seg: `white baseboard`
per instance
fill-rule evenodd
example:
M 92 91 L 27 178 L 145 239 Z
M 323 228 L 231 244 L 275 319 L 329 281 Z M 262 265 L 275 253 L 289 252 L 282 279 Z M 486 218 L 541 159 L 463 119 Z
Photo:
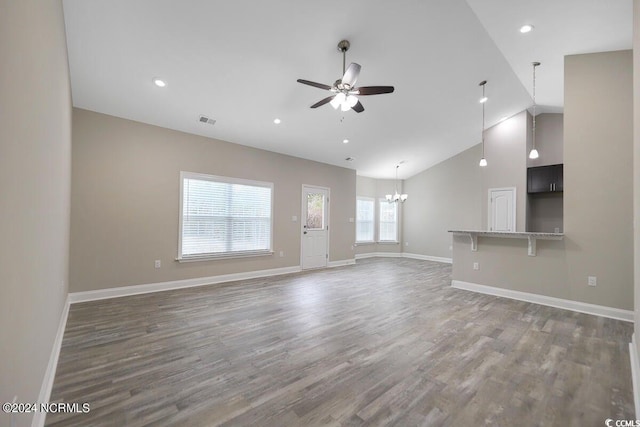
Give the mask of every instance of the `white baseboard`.
M 630 359 L 632 379 L 633 389 L 634 402 L 635 408 L 636 418 L 638 418 L 640 413 L 640 376 L 640 367 L 637 349 L 635 339 L 635 334 L 633 334 L 631 343 L 629 344 L 630 348 Z
M 354 259 L 350 259 L 334 261 L 329 261 L 327 265 L 328 268 L 331 268 L 344 266 L 349 265 L 353 265 L 357 262 L 355 258 Z
M 401 258 L 405 258 L 438 262 L 452 264 L 452 259 L 448 258 L 432 256 L 402 252 L 397 253 L 383 252 L 373 252 L 369 253 L 355 254 L 355 260 L 377 257 Z
M 451 286 L 457 289 L 461 289 L 486 294 L 548 306 L 599 316 L 630 322 L 634 322 L 634 312 L 632 311 L 592 304 L 530 293 L 489 286 L 456 280 L 452 280 Z
M 201 286 L 233 281 L 259 278 L 299 272 L 301 271 L 300 265 L 299 266 L 287 267 L 221 275 L 156 283 L 109 288 L 100 290 L 69 293 L 69 299 L 70 303 L 82 302 L 113 298 L 170 290 Z
M 67 321 L 69 311 L 70 303 L 69 297 L 67 297 L 60 318 L 56 334 L 51 351 L 48 364 L 44 376 L 37 402 L 42 403 L 49 402 L 54 381 L 60 352 Z M 46 413 L 41 411 L 36 411 L 32 420 L 32 427 L 43 427 L 45 423 Z
M 384 252 L 372 252 L 370 253 L 356 254 L 355 257 L 356 260 L 376 257 L 380 257 L 401 258 L 403 253 Z
M 449 258 L 432 256 L 403 252 L 402 255 L 405 258 L 415 259 L 420 260 L 424 260 L 445 263 L 452 264 L 452 258 Z

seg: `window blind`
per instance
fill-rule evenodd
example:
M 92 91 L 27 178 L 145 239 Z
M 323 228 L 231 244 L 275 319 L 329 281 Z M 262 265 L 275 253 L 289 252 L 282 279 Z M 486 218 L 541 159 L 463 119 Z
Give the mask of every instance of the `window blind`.
M 273 184 L 182 172 L 181 240 L 179 258 L 213 257 L 267 253 L 271 253 L 272 231 L 272 200 Z
M 374 200 L 369 198 L 361 197 L 357 198 L 356 215 L 356 242 L 374 242 L 374 212 L 375 208 L 374 204 Z
M 380 213 L 379 230 L 379 241 L 383 242 L 388 241 L 397 242 L 397 229 L 398 231 L 397 221 L 398 203 L 391 203 L 384 199 L 380 199 L 379 206 Z

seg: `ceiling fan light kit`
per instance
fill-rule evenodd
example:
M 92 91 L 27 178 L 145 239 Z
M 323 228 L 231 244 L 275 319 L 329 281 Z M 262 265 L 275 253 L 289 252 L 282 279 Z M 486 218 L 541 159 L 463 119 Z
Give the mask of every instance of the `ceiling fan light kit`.
M 332 86 L 298 78 L 297 82 L 332 92 L 333 94 L 313 104 L 310 108 L 317 108 L 328 103 L 336 110 L 339 108 L 343 112 L 351 109 L 359 113 L 363 112 L 364 108 L 357 97 L 362 96 L 390 93 L 394 91 L 394 86 L 381 86 L 355 87 L 361 68 L 360 64 L 352 63 L 346 68 L 346 53 L 350 47 L 350 43 L 346 40 L 342 40 L 337 44 L 338 51 L 342 53 L 343 57 L 342 78 L 335 81 Z

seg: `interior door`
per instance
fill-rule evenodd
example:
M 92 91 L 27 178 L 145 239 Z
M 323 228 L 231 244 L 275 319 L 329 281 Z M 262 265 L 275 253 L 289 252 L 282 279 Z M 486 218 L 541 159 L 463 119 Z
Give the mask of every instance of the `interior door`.
M 302 260 L 301 265 L 302 269 L 322 268 L 327 266 L 328 254 L 328 216 L 329 190 L 325 188 L 307 186 L 303 186 L 302 202 L 302 217 L 301 244 L 302 252 L 301 256 Z
M 516 205 L 515 204 L 515 188 L 508 188 L 504 189 L 489 189 L 489 231 L 515 232 Z

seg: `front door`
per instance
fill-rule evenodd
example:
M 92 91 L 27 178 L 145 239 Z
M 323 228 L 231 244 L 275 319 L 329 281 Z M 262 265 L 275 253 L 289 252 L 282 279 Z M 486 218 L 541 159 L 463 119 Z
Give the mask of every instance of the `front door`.
M 508 232 L 515 232 L 516 223 L 515 218 L 516 213 L 515 202 L 515 188 L 498 188 L 498 189 L 489 189 L 489 231 Z
M 329 189 L 309 186 L 303 186 L 302 202 L 302 228 L 301 233 L 302 260 L 301 265 L 302 269 L 307 269 L 322 268 L 327 266 L 328 254 L 328 217 Z

